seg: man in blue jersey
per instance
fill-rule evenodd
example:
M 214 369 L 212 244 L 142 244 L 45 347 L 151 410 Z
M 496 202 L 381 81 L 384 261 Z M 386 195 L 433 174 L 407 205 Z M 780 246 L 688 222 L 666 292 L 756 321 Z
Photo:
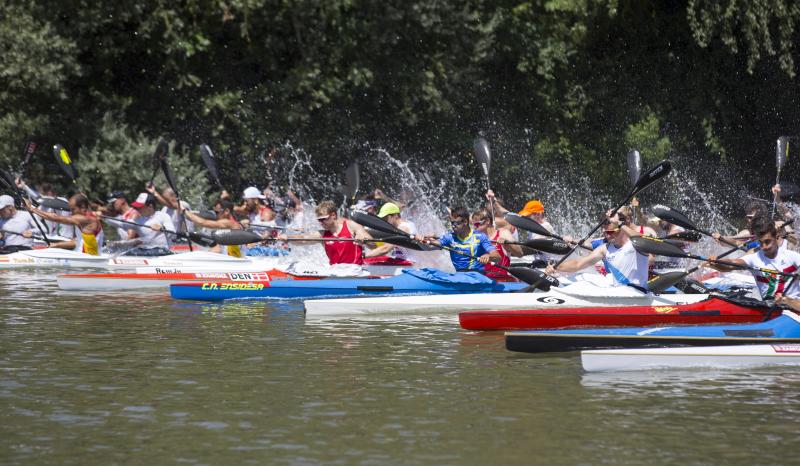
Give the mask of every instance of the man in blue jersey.
M 425 238 L 424 240 L 434 245 L 450 249 L 450 257 L 454 267 L 458 271 L 484 271 L 484 265 L 490 262 L 500 262 L 501 256 L 485 234 L 473 230 L 469 221 L 469 213 L 465 207 L 458 206 L 450 209 L 450 220 L 451 230 L 438 238 Z

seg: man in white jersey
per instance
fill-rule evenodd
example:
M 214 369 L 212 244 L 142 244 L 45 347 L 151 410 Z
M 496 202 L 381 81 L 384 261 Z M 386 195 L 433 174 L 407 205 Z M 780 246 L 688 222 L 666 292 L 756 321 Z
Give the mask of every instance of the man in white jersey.
M 725 261 L 735 264 L 752 267 L 773 270 L 787 274 L 796 274 L 800 268 L 800 253 L 780 247 L 776 228 L 774 222 L 764 215 L 753 219 L 749 226 L 751 232 L 755 234 L 760 244 L 760 250 L 735 259 L 725 259 Z M 800 287 L 796 278 L 769 272 L 752 271 L 762 299 L 788 302 L 800 298 Z M 734 268 L 719 264 L 710 263 L 709 266 L 720 271 L 728 271 Z
M 169 239 L 163 230 L 175 231 L 171 218 L 164 212 L 155 210 L 156 201 L 153 195 L 146 193 L 141 193 L 131 205 L 141 215 L 134 220 L 140 227 L 134 227 L 129 233 L 129 239 L 136 239 L 136 248 L 125 253 L 129 255 L 150 256 L 171 255 Z
M 170 188 L 164 189 L 161 195 L 153 184 L 147 184 L 145 189 L 150 194 L 160 203 L 164 205 L 161 211 L 170 217 L 172 223 L 175 227 L 174 231 L 184 233 L 194 231 L 194 226 L 191 220 L 186 219 L 181 213 L 191 209 L 190 204 L 184 200 L 180 200 L 180 209 L 178 209 L 178 198 L 174 191 Z
M 638 253 L 634 248 L 628 234 L 623 228 L 619 218 L 615 215 L 604 224 L 604 242 L 593 250 L 589 255 L 583 257 L 565 261 L 556 269 L 550 264 L 545 271 L 550 275 L 557 271 L 570 272 L 577 272 L 602 260 L 607 273 L 613 278 L 615 286 L 626 285 L 646 292 L 648 276 L 648 256 Z
M 15 252 L 21 250 L 30 250 L 33 246 L 33 232 L 37 228 L 31 215 L 25 211 L 19 211 L 15 208 L 13 197 L 3 194 L 0 198 L 0 231 L 0 239 L 2 239 L 4 244 L 0 248 L 0 254 Z

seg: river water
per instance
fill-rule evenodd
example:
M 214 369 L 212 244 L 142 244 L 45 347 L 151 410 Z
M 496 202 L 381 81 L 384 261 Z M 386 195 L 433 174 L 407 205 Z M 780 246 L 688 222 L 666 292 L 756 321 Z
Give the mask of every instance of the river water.
M 0 464 L 363 464 L 368 465 L 561 464 L 796 464 L 800 437 L 800 374 L 795 367 L 741 371 L 706 370 L 593 375 L 582 373 L 578 354 L 520 355 L 505 351 L 501 334 L 461 331 L 454 316 L 411 317 L 388 320 L 304 321 L 300 302 L 207 304 L 173 302 L 167 294 L 113 293 L 100 295 L 59 291 L 50 275 L 30 272 L 0 272 Z

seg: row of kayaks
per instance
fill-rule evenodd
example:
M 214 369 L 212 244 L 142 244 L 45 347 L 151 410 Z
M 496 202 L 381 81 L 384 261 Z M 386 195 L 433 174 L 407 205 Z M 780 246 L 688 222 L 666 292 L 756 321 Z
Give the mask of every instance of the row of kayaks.
M 759 301 L 718 295 L 680 294 L 649 295 L 628 287 L 606 287 L 593 280 L 581 280 L 564 287 L 541 291 L 517 293 L 526 287 L 524 283 L 441 279 L 442 275 L 428 276 L 425 271 L 404 271 L 395 276 L 367 272 L 368 277 L 321 278 L 320 274 L 287 273 L 266 260 L 240 259 L 202 251 L 198 251 L 157 258 L 93 257 L 89 259 L 96 266 L 105 260 L 108 268 L 133 269 L 122 273 L 88 274 L 67 274 L 58 277 L 59 286 L 68 289 L 169 288 L 172 296 L 178 299 L 209 301 L 239 299 L 303 298 L 307 318 L 328 318 L 434 312 L 457 313 L 463 329 L 505 331 L 506 347 L 511 351 L 532 353 L 583 349 L 582 358 L 585 370 L 633 370 L 678 365 L 685 367 L 696 365 L 728 366 L 800 363 L 800 319 L 792 312 L 779 313 Z M 0 263 L 29 260 L 43 265 L 85 267 L 84 258 L 71 251 L 45 249 L 0 256 Z M 395 264 L 391 272 L 399 272 L 402 266 Z

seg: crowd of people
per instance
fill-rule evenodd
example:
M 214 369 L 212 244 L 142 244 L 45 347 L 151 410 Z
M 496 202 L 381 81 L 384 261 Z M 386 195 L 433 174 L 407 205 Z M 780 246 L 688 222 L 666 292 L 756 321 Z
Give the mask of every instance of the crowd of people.
M 119 191 L 111 192 L 103 204 L 93 203 L 82 193 L 75 194 L 67 199 L 59 197 L 49 184 L 41 184 L 34 190 L 18 178 L 17 186 L 27 197 L 0 195 L 0 237 L 3 242 L 0 252 L 8 253 L 32 248 L 35 237 L 43 234 L 52 238 L 51 245 L 99 256 L 104 246 L 104 222 L 116 238 L 109 245 L 124 247 L 127 254 L 148 256 L 169 254 L 171 246 L 196 229 L 249 230 L 261 233 L 264 244 L 321 239 L 330 264 L 361 264 L 375 258 L 408 261 L 411 257 L 408 248 L 372 237 L 364 226 L 344 216 L 334 201 L 324 199 L 313 208 L 318 227 L 304 229 L 304 204 L 291 190 L 281 195 L 270 189 L 260 190 L 252 185 L 244 190 L 238 203 L 224 190 L 210 212 L 195 212 L 169 188 L 160 190 L 150 182 L 135 198 Z M 507 270 L 512 257 L 521 257 L 532 252 L 522 247 L 518 230 L 503 218 L 509 210 L 492 190 L 486 193 L 486 203 L 471 211 L 459 204 L 448 208 L 448 230 L 440 235 L 422 235 L 415 224 L 404 214 L 409 204 L 390 198 L 377 188 L 373 193 L 355 202 L 350 209 L 374 215 L 414 241 L 448 251 L 454 270 L 479 272 L 496 279 L 510 279 Z M 712 235 L 717 241 L 742 245 L 750 252 L 726 263 L 710 261 L 707 266 L 724 272 L 739 267 L 751 267 L 763 298 L 800 307 L 800 286 L 792 275 L 800 269 L 800 254 L 794 250 L 800 243 L 791 228 L 789 211 L 779 202 L 780 185 L 773 188 L 781 220 L 775 221 L 765 202 L 751 201 L 745 205 L 746 228 L 731 236 Z M 680 233 L 682 228 L 657 218 L 642 221 L 640 226 L 633 221 L 637 206 L 633 204 L 605 214 L 601 237 L 588 240 L 585 245 L 590 252 L 555 264 L 556 257 L 540 253 L 533 259 L 551 275 L 580 271 L 596 265 L 616 285 L 630 286 L 646 292 L 654 259 L 638 252 L 629 239 L 636 236 L 664 237 Z M 532 198 L 518 212 L 554 235 L 554 229 L 546 217 L 544 203 Z M 248 247 L 231 245 L 219 251 L 239 258 L 248 253 Z M 57 210 L 42 201 L 48 199 L 61 199 L 68 210 Z M 773 270 L 778 273 L 758 272 L 753 268 Z M 259 243 L 250 245 L 252 251 L 258 251 Z M 566 241 L 576 244 L 572 237 L 565 236 Z M 638 219 L 647 219 L 639 212 Z

